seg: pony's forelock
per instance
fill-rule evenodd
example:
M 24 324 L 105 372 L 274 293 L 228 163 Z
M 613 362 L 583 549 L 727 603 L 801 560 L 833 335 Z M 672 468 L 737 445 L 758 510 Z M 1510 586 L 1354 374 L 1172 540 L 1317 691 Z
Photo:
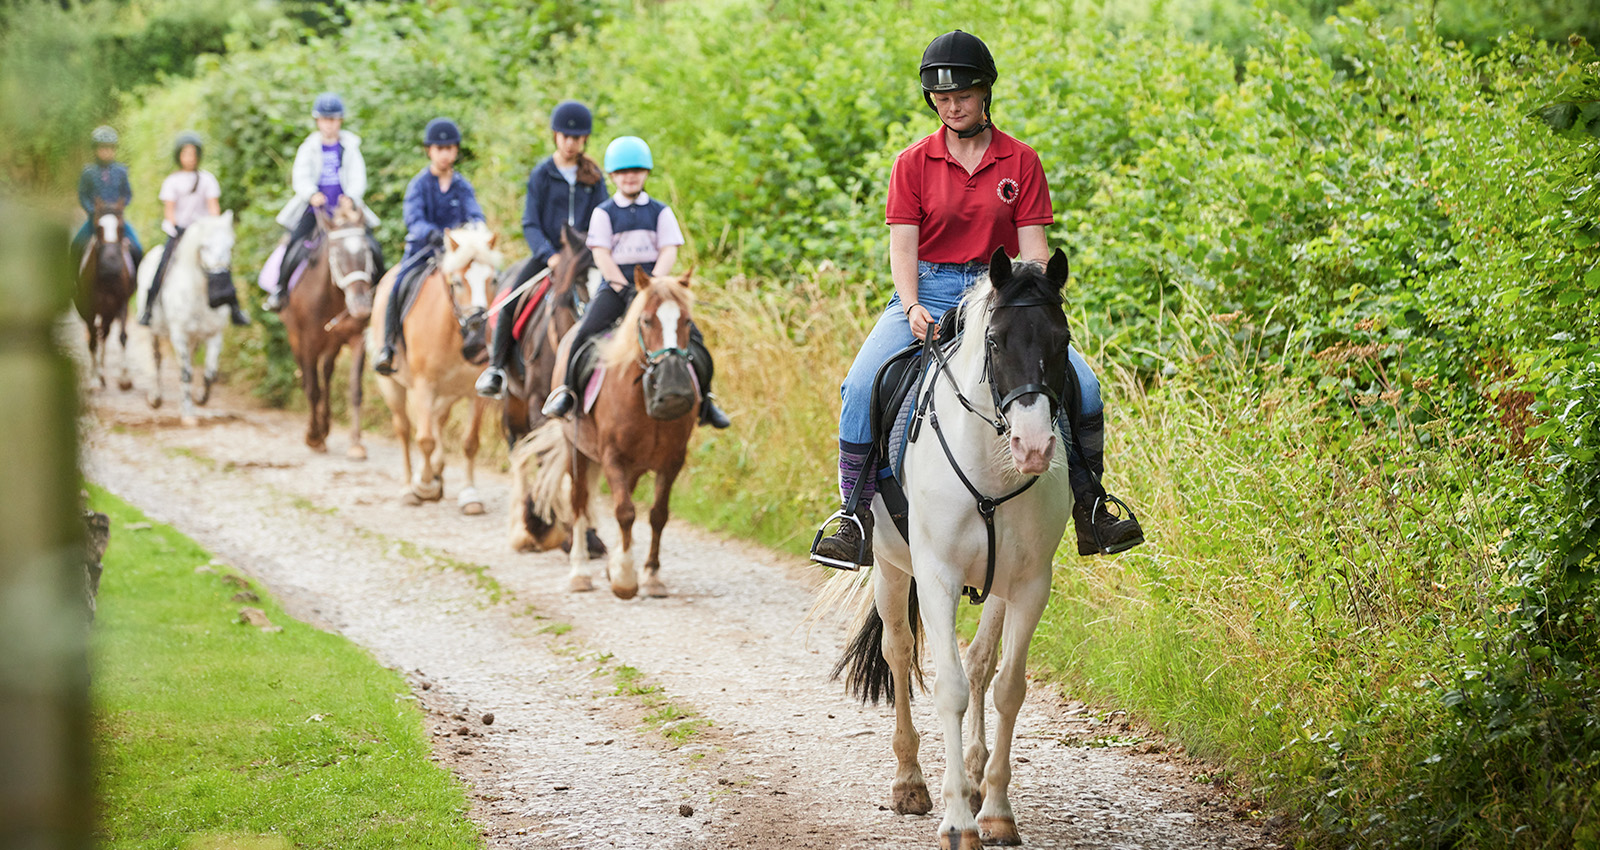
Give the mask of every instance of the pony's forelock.
M 450 235 L 456 244 L 455 250 L 447 250 L 440 264 L 441 271 L 448 275 L 457 274 L 475 261 L 482 261 L 494 268 L 500 268 L 503 263 L 503 253 L 489 245 L 493 233 L 486 228 L 467 227 L 450 231 Z
M 600 351 L 600 358 L 608 369 L 616 369 L 643 356 L 635 330 L 644 311 L 648 294 L 656 294 L 664 301 L 672 300 L 678 303 L 686 316 L 691 316 L 694 298 L 692 291 L 670 277 L 657 277 L 652 279 L 649 287 L 637 293 L 616 332 Z M 687 346 L 687 339 L 682 343 Z

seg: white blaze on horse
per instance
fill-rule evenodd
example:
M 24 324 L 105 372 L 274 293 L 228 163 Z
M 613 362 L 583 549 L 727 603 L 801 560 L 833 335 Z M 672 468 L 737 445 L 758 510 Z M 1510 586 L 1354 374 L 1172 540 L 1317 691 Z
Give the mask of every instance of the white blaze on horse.
M 1011 742 L 1026 689 L 1026 651 L 1050 595 L 1052 560 L 1074 504 L 1056 414 L 1067 387 L 1069 328 L 1060 302 L 1069 264 L 1059 249 L 1044 270 L 1027 262 L 1013 266 L 1001 250 L 991 261 L 990 281 L 976 285 L 962 302 L 964 332 L 948 358 L 930 353 L 934 363 L 922 381 L 917 415 L 923 417 L 903 455 L 903 484 L 909 506 L 906 537 L 902 537 L 880 493 L 874 503 L 877 568 L 869 575 L 873 598 L 857 634 L 835 670 L 864 701 L 886 696 L 897 711 L 893 747 L 899 765 L 890 791 L 896 813 L 925 814 L 933 807 L 918 760 L 918 738 L 909 709 L 911 679 L 921 680 L 920 647 L 925 635 L 936 671 L 933 689 L 946 752 L 939 843 L 949 850 L 977 850 L 984 844 L 1021 844 L 1009 798 Z M 965 587 L 969 598 L 986 603 L 964 669 L 957 644 L 956 613 Z M 985 742 L 984 697 L 992 678 L 998 721 L 992 753 Z M 853 573 L 840 573 L 819 606 L 865 588 Z M 996 662 L 1002 642 L 1006 648 L 996 676 Z M 964 754 L 963 717 L 969 723 Z
M 482 514 L 484 509 L 475 487 L 475 461 L 483 412 L 490 402 L 476 394 L 474 384 L 488 362 L 485 341 L 486 312 L 495 288 L 496 272 L 503 262 L 502 254 L 494 248 L 496 234 L 481 225 L 470 225 L 445 233 L 445 252 L 437 267 L 415 286 L 414 302 L 402 323 L 403 348 L 395 358 L 396 371 L 390 376 L 378 376 L 379 389 L 391 411 L 395 431 L 402 444 L 408 484 L 401 501 L 412 506 L 443 498 L 444 455 L 441 436 L 450 411 L 461 398 L 472 399 L 472 416 L 463 441 L 466 483 L 457 500 L 464 514 Z M 371 309 L 373 315 L 384 316 L 399 267 L 386 273 Z M 381 321 L 367 328 L 367 345 L 374 358 L 383 345 Z M 413 468 L 410 451 L 414 430 L 421 463 Z
M 184 425 L 197 425 L 196 404 L 204 405 L 218 376 L 218 364 L 223 341 L 222 332 L 230 323 L 229 305 L 211 306 L 210 279 L 231 274 L 231 257 L 234 245 L 233 214 L 231 210 L 220 215 L 202 217 L 185 230 L 166 269 L 165 278 L 152 311 L 148 403 L 158 408 L 163 400 L 160 373 L 160 338 L 168 338 L 179 365 L 182 389 L 181 418 Z M 139 307 L 143 306 L 166 245 L 161 245 L 148 252 L 138 271 Z M 192 389 L 194 348 L 202 342 L 205 346 L 203 385 L 197 399 Z M 231 281 L 226 287 L 231 295 Z

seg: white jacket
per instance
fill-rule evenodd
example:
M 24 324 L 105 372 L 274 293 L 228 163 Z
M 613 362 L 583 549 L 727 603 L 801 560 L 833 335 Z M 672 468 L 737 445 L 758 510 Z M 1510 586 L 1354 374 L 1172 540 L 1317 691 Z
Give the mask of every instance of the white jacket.
M 282 226 L 292 230 L 299 222 L 309 205 L 309 199 L 317 192 L 322 163 L 322 143 L 320 133 L 313 131 L 298 148 L 291 172 L 291 186 L 295 194 L 275 220 Z M 348 130 L 340 130 L 339 141 L 343 148 L 339 174 L 342 191 L 361 206 L 368 227 L 377 227 L 380 221 L 364 203 L 364 196 L 367 186 L 367 178 L 364 160 L 360 152 L 360 137 Z

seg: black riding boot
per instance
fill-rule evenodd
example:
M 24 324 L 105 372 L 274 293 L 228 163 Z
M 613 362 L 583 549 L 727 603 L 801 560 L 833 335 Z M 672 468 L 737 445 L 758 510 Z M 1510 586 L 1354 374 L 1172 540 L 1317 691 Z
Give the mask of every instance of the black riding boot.
M 839 520 L 839 525 L 833 534 L 823 537 L 820 530 L 811 550 L 811 560 L 838 569 L 854 570 L 873 565 L 872 539 L 873 519 L 871 505 L 876 489 L 876 462 L 869 447 L 841 441 L 839 464 L 840 485 L 843 508 L 828 521 Z
M 394 360 L 403 320 L 404 303 L 408 295 L 409 289 L 408 282 L 402 278 L 396 282 L 386 306 L 383 334 L 383 345 L 373 365 L 374 372 L 381 375 L 391 375 L 395 372 Z
M 1100 481 L 1104 468 L 1104 414 L 1081 417 L 1077 433 L 1080 451 L 1069 454 L 1069 479 L 1074 495 L 1073 517 L 1080 555 L 1113 554 L 1128 550 L 1144 542 L 1141 525 L 1119 500 L 1108 495 Z M 1119 516 L 1110 509 L 1117 505 L 1128 516 Z
M 491 398 L 501 398 L 505 393 L 506 373 L 513 347 L 513 327 L 522 298 L 513 298 L 508 300 L 499 310 L 490 346 L 490 365 L 478 379 L 475 389 L 480 396 Z
M 170 236 L 158 262 L 157 268 L 146 296 L 144 307 L 137 320 L 138 324 L 145 326 L 150 326 L 152 319 L 152 313 L 164 279 L 164 275 L 173 252 L 178 240 L 178 236 Z
M 691 322 L 690 331 L 690 340 L 693 350 L 696 376 L 700 383 L 702 396 L 699 420 L 698 425 L 708 425 L 717 429 L 727 429 L 731 424 L 730 418 L 717 406 L 712 389 L 712 380 L 714 376 L 714 362 L 704 342 L 698 327 Z

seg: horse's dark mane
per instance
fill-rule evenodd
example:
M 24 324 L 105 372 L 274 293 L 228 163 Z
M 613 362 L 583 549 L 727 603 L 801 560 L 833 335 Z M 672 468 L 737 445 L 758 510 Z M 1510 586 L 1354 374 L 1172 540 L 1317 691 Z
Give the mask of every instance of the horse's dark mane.
M 1014 265 L 1011 279 L 1002 287 L 993 287 L 988 295 L 988 306 L 992 308 L 1016 304 L 1063 304 L 1063 297 L 1060 287 L 1049 279 L 1042 265 L 1032 262 L 1022 262 Z

